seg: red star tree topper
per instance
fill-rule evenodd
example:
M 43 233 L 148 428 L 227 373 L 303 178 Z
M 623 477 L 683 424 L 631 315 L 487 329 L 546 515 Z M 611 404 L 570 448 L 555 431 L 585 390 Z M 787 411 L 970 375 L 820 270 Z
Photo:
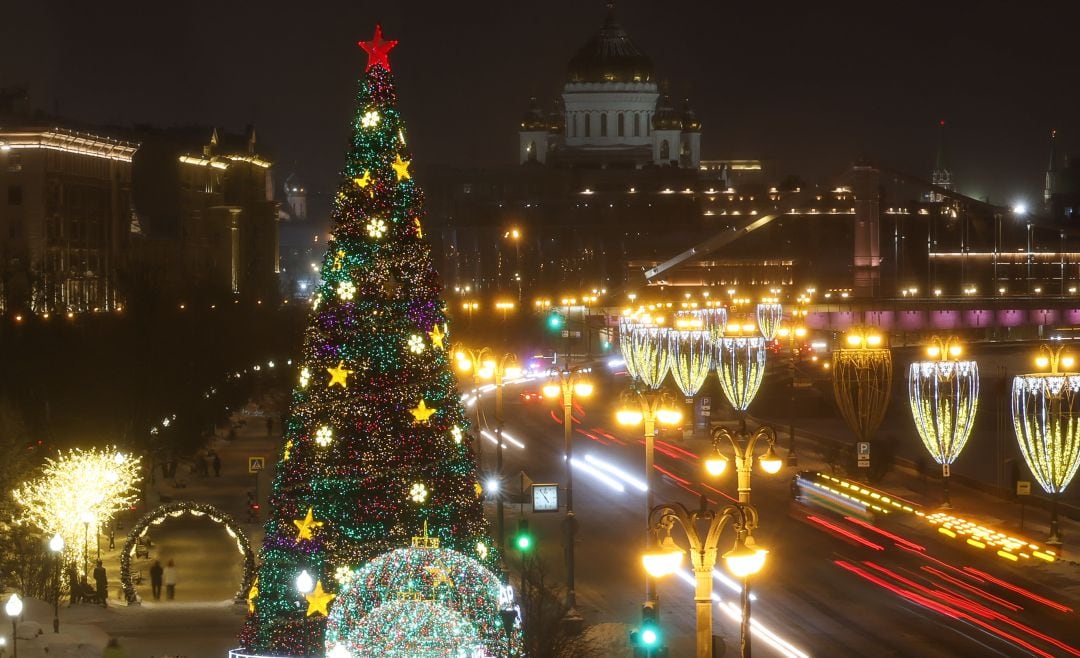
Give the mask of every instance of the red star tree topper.
M 388 54 L 397 44 L 398 40 L 383 40 L 382 36 L 381 25 L 377 25 L 375 29 L 375 34 L 371 41 L 361 41 L 357 43 L 368 53 L 368 62 L 366 70 L 369 70 L 376 65 L 380 65 L 388 71 L 391 69 L 388 60 Z

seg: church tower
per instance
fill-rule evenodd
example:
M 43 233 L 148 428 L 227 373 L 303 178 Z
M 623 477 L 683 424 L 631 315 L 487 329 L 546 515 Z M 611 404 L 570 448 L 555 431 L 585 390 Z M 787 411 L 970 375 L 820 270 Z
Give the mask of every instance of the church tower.
M 954 190 L 952 173 L 947 164 L 945 134 L 945 120 L 939 121 L 939 143 L 934 168 L 932 172 L 931 179 L 932 184 L 950 191 Z M 929 196 L 929 200 L 933 202 L 941 202 L 946 199 L 940 193 L 932 192 Z
M 1056 173 L 1056 154 L 1055 150 L 1056 144 L 1056 130 L 1051 130 L 1049 143 L 1050 149 L 1049 164 L 1045 175 L 1044 194 L 1044 203 L 1049 207 L 1054 191 L 1054 180 Z

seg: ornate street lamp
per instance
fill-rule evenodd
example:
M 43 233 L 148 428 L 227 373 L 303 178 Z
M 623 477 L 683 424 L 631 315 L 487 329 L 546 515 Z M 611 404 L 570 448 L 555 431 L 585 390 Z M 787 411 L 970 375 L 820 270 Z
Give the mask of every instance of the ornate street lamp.
M 1065 491 L 1080 466 L 1080 373 L 1073 370 L 1076 363 L 1074 356 L 1061 354 L 1064 348 L 1059 348 L 1055 351 L 1044 345 L 1036 363 L 1041 368 L 1049 368 L 1048 372 L 1030 373 L 1014 377 L 1011 396 L 1014 429 L 1020 449 L 1033 475 L 1040 485 L 1052 498 L 1049 544 L 1058 545 L 1062 543 L 1058 522 L 1058 502 L 1061 493 Z
M 775 337 L 780 326 L 783 316 L 783 309 L 781 304 L 773 300 L 769 300 L 756 305 L 756 314 L 758 327 L 761 334 L 767 341 L 772 341 Z
M 808 330 L 801 322 L 800 318 L 805 318 L 807 312 L 805 308 L 796 308 L 791 313 L 792 318 L 790 324 L 781 326 L 777 333 L 777 337 L 788 340 L 788 363 L 789 385 L 788 390 L 789 396 L 788 413 L 789 441 L 787 461 L 789 466 L 796 467 L 798 462 L 796 451 L 794 422 L 795 402 L 796 358 L 801 350 L 801 341 L 808 335 Z
M 668 346 L 670 370 L 673 380 L 690 403 L 704 383 L 711 369 L 713 352 L 711 337 L 708 331 L 704 330 L 702 320 L 695 317 L 690 318 L 679 318 L 676 322 L 676 328 L 668 332 Z
M 552 373 L 552 378 L 543 388 L 543 392 L 546 397 L 558 399 L 560 395 L 563 403 L 564 449 L 564 464 L 566 483 L 566 516 L 564 520 L 564 531 L 566 535 L 566 553 L 567 571 L 566 604 L 567 611 L 563 619 L 573 626 L 581 622 L 582 618 L 576 607 L 575 576 L 575 544 L 577 522 L 573 507 L 573 472 L 572 413 L 574 396 L 589 397 L 593 391 L 593 385 L 586 377 L 586 373 L 579 369 L 566 368 Z
M 972 360 L 959 360 L 963 350 L 958 341 L 951 338 L 945 341 L 934 337 L 934 344 L 927 349 L 928 360 L 910 363 L 908 380 L 909 400 L 916 428 L 927 450 L 938 464 L 942 465 L 944 507 L 950 507 L 948 483 L 951 465 L 959 455 L 969 438 L 978 406 L 979 378 L 977 363 Z
M 696 658 L 712 658 L 712 572 L 717 560 L 720 535 L 726 525 L 731 521 L 736 532 L 735 546 L 723 555 L 726 566 L 734 575 L 742 580 L 742 621 L 740 631 L 740 656 L 748 658 L 750 654 L 750 598 L 749 577 L 759 572 L 764 565 L 768 550 L 757 547 L 750 532 L 757 524 L 757 511 L 749 505 L 730 505 L 718 511 L 709 509 L 703 495 L 699 509 L 691 511 L 679 503 L 662 504 L 654 508 L 650 515 L 650 526 L 657 537 L 664 531 L 664 539 L 655 543 L 658 549 L 643 555 L 643 564 L 649 575 L 657 579 L 678 570 L 684 552 L 671 538 L 671 530 L 676 523 L 682 526 L 689 540 L 691 561 L 695 576 L 696 637 Z M 707 522 L 708 526 L 701 532 L 702 524 Z
M 630 335 L 630 351 L 638 379 L 651 389 L 658 389 L 666 377 L 670 369 L 667 335 L 668 329 L 657 325 L 648 324 L 635 326 Z
M 747 505 L 750 501 L 751 486 L 750 482 L 756 444 L 763 439 L 767 442 L 767 450 L 759 460 L 763 471 L 769 474 L 776 474 L 781 469 L 783 462 L 776 453 L 774 447 L 776 439 L 775 434 L 770 427 L 760 426 L 752 435 L 746 431 L 745 420 L 738 434 L 734 434 L 724 427 L 715 428 L 711 437 L 715 456 L 706 460 L 705 465 L 706 470 L 710 475 L 717 476 L 723 473 L 729 461 L 722 449 L 725 443 L 730 444 L 736 464 L 737 478 L 737 489 L 740 503 Z
M 726 333 L 717 346 L 715 357 L 715 367 L 725 396 L 737 411 L 745 411 L 758 392 L 764 374 L 766 355 L 766 341 L 762 336 L 744 334 L 755 330 L 753 325 L 740 325 L 732 323 L 728 327 Z
M 843 418 L 858 440 L 868 443 L 880 424 L 888 407 L 893 372 L 891 354 L 881 334 L 871 328 L 859 328 L 846 335 L 844 342 L 845 346 L 833 352 L 833 385 L 836 401 Z
M 12 593 L 5 605 L 5 612 L 11 618 L 12 624 L 12 654 L 13 658 L 17 658 L 17 627 L 18 617 L 22 614 L 23 608 L 23 602 L 16 593 Z
M 58 531 L 50 540 L 49 549 L 54 555 L 54 618 L 53 623 L 54 633 L 59 633 L 59 610 L 60 588 L 61 571 L 60 567 L 62 559 L 64 547 L 64 539 Z

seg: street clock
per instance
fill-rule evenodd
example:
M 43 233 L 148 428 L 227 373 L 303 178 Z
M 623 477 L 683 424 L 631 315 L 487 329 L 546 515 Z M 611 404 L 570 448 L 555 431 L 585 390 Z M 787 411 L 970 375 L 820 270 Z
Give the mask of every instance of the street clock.
M 533 484 L 531 488 L 532 496 L 532 510 L 534 513 L 551 512 L 557 512 L 559 508 L 559 497 L 558 495 L 559 485 L 555 484 Z

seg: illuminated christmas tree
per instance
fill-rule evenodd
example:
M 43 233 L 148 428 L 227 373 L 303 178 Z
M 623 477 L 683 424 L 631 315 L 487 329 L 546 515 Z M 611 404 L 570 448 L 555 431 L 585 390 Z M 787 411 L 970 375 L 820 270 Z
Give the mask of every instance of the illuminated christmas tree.
M 378 27 L 372 40 L 360 44 L 368 54 L 368 64 L 360 85 L 353 136 L 332 213 L 333 228 L 303 348 L 303 359 L 272 492 L 258 578 L 248 599 L 252 612 L 239 640 L 248 652 L 282 656 L 323 656 L 327 614 L 349 573 L 380 555 L 412 544 L 412 537 L 429 535 L 441 546 L 493 565 L 473 454 L 465 437 L 466 421 L 448 359 L 448 327 L 438 279 L 423 232 L 420 191 L 412 177 L 406 130 L 396 107 L 396 92 L 387 55 L 397 42 L 384 40 Z

